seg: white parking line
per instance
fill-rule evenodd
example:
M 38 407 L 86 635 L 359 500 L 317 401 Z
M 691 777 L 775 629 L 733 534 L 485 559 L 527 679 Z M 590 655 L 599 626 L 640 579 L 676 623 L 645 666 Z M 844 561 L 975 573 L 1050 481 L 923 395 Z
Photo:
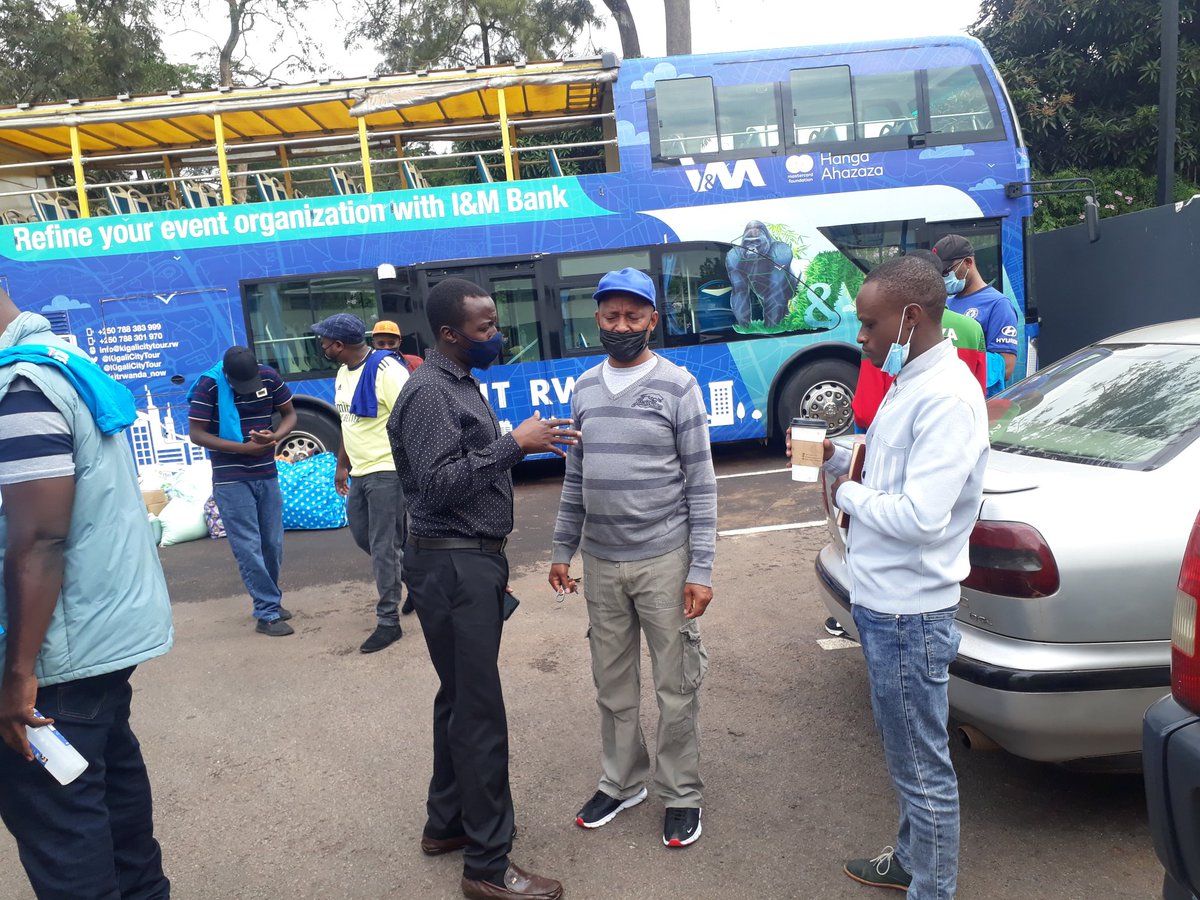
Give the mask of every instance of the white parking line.
M 817 640 L 818 645 L 824 650 L 834 650 L 858 647 L 858 643 L 847 638 L 831 637 Z
M 742 477 L 750 477 L 764 475 L 784 473 L 790 471 L 790 466 L 778 469 L 749 472 L 731 473 L 719 475 L 716 476 L 717 480 L 722 479 Z
M 718 531 L 718 536 L 737 536 L 769 532 L 819 527 L 827 524 L 825 520 L 807 522 L 771 525 Z

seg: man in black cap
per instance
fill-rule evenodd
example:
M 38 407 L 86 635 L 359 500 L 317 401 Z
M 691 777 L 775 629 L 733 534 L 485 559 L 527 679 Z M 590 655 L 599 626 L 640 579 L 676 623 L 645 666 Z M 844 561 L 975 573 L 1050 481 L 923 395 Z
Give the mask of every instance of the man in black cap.
M 498 664 L 504 612 L 509 568 L 503 549 L 514 522 L 511 469 L 529 453 L 563 453 L 556 445 L 576 443 L 579 432 L 560 428 L 570 420 L 529 418 L 505 435 L 471 372 L 491 366 L 504 346 L 494 302 L 481 287 L 453 277 L 434 286 L 425 305 L 436 344 L 403 389 L 386 427 L 412 522 L 403 559 L 408 585 L 440 684 L 433 706 L 433 769 L 421 848 L 429 856 L 464 850 L 463 895 L 474 900 L 557 900 L 563 895 L 560 882 L 526 872 L 510 862 L 514 816 L 509 779 L 508 731 Z
M 976 320 L 983 330 L 986 343 L 987 365 L 987 397 L 1012 384 L 1018 350 L 1018 323 L 1015 307 L 1006 296 L 985 282 L 978 269 L 973 246 L 963 235 L 951 234 L 940 239 L 931 250 L 939 260 L 948 297 L 946 309 Z
M 297 424 L 290 390 L 276 371 L 258 363 L 251 348 L 236 345 L 227 350 L 222 361 L 200 376 L 189 394 L 189 436 L 193 443 L 211 452 L 214 497 L 244 583 L 251 596 L 257 633 L 281 637 L 294 633 L 287 621 L 293 615 L 281 605 L 279 581 L 283 547 L 282 499 L 276 469 L 275 450 Z M 281 416 L 279 427 L 272 429 L 272 418 L 277 411 Z

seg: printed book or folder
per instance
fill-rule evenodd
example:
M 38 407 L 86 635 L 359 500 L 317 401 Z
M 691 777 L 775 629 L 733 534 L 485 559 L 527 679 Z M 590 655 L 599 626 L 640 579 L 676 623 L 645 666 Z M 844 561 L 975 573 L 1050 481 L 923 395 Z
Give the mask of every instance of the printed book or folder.
M 848 479 L 858 483 L 862 483 L 866 452 L 866 443 L 861 441 L 856 441 L 851 448 L 851 457 L 848 472 Z M 837 526 L 843 529 L 848 528 L 850 517 L 848 513 L 839 507 L 836 520 Z

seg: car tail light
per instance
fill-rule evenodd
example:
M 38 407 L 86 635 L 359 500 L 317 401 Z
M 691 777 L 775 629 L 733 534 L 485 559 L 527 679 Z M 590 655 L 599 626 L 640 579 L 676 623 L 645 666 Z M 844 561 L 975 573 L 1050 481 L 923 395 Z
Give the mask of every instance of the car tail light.
M 969 547 L 971 571 L 962 585 L 986 593 L 1019 598 L 1036 598 L 1048 596 L 1056 592 L 1060 584 L 1059 572 L 1055 558 L 1041 534 L 1033 527 L 1022 523 L 995 521 L 980 521 L 976 525 L 970 539 Z
M 1200 516 L 1198 516 L 1189 539 L 1180 571 L 1172 625 L 1172 692 L 1177 701 L 1194 712 L 1200 713 L 1200 660 L 1196 653 L 1196 632 L 1197 606 L 1200 601 Z

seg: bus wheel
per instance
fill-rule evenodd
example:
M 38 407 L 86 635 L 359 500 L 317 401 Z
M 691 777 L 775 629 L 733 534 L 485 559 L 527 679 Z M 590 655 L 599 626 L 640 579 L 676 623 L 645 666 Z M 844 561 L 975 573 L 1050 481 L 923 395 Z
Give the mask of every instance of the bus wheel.
M 336 452 L 340 445 L 340 429 L 338 423 L 329 417 L 308 409 L 297 409 L 298 422 L 296 427 L 278 449 L 277 455 L 289 461 L 293 461 L 326 452 Z
M 781 435 L 794 417 L 825 419 L 830 437 L 850 432 L 853 426 L 852 400 L 859 369 L 845 361 L 829 359 L 804 365 L 786 383 L 778 398 L 778 431 Z

